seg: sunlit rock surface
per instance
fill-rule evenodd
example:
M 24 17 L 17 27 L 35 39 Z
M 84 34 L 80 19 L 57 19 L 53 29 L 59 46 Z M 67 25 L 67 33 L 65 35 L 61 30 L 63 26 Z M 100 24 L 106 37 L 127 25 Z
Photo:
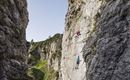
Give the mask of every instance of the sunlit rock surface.
M 129 36 L 130 10 L 130 1 L 128 0 L 70 0 L 68 1 L 69 5 L 68 10 L 66 17 L 66 22 L 65 31 L 63 35 L 62 48 L 61 72 L 62 75 L 61 80 L 129 80 L 130 76 L 129 65 L 130 67 L 129 50 L 129 41 L 130 34 Z M 78 67 L 79 68 L 75 70 L 77 57 L 79 54 L 80 58 L 80 63 Z M 79 34 L 80 31 L 80 36 Z

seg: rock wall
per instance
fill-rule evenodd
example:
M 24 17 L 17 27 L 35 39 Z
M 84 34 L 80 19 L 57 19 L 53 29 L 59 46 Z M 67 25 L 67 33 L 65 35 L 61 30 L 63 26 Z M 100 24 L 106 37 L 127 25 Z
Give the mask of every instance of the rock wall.
M 66 25 L 64 35 L 63 33 L 62 50 L 61 69 L 62 79 L 60 80 L 127 80 L 130 78 L 129 65 L 129 33 L 130 13 L 129 15 L 130 7 L 130 1 L 128 0 L 68 0 L 69 5 L 68 10 L 66 17 Z M 78 66 L 78 70 L 76 67 L 75 69 L 78 55 L 80 58 L 80 62 Z
M 102 2 L 98 0 L 69 0 L 69 3 L 68 12 L 66 16 L 66 24 L 65 31 L 63 35 L 63 39 L 62 48 L 63 48 L 62 53 L 62 60 L 61 64 L 62 68 L 61 67 L 62 75 L 62 79 L 65 80 L 86 80 L 86 74 L 85 76 L 86 70 L 86 65 L 84 61 L 83 54 L 83 47 L 85 46 L 86 42 L 86 41 L 91 34 L 91 33 L 95 28 L 95 22 L 94 18 L 100 7 Z M 80 63 L 78 67 L 78 69 L 76 69 L 77 66 L 76 61 L 77 63 L 77 59 L 78 55 L 80 58 Z
M 85 46 L 84 49 L 84 56 L 86 63 L 87 68 L 86 66 L 87 71 L 86 72 L 87 80 L 129 80 L 130 78 L 130 59 L 129 55 L 130 55 L 129 51 L 130 47 L 129 48 L 130 42 L 130 27 L 129 29 L 130 23 L 130 1 L 128 0 L 105 0 L 100 8 L 100 12 L 97 15 L 95 20 L 96 20 L 95 26 L 96 28 L 92 35 L 90 37 L 87 41 Z
M 0 0 L 0 80 L 27 80 L 26 73 L 27 67 L 25 63 L 26 57 L 26 47 L 25 32 L 26 26 L 27 28 L 28 20 L 27 4 L 26 0 Z

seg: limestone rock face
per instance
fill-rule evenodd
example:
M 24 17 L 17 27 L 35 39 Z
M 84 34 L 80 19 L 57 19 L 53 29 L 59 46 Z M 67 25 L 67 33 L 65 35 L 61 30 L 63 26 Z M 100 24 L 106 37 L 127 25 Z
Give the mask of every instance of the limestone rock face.
M 25 30 L 26 28 L 28 23 L 28 19 L 27 4 L 26 0 L 0 0 L 0 80 L 27 80 L 26 76 L 26 72 L 27 66 L 25 63 L 26 57 L 26 47 Z
M 86 41 L 91 34 L 95 27 L 94 28 L 95 22 L 94 17 L 98 11 L 101 5 L 101 1 L 97 0 L 69 0 L 69 5 L 68 12 L 66 16 L 66 24 L 65 31 L 63 35 L 62 50 L 62 58 L 61 65 L 62 79 L 65 80 L 86 80 L 86 65 L 84 61 L 83 54 L 83 49 L 86 44 Z M 77 70 L 77 64 L 76 64 L 78 55 L 80 59 L 80 62 Z
M 130 32 L 129 28 L 130 24 L 130 1 L 128 0 L 70 0 L 68 1 L 69 5 L 68 10 L 66 17 L 66 24 L 65 31 L 63 35 L 62 48 L 61 71 L 62 76 L 61 80 L 129 80 L 130 76 L 129 65 L 130 67 L 130 61 L 129 54 L 130 56 L 129 49 L 129 42 Z M 78 69 L 76 69 L 77 65 L 76 64 L 77 56 L 81 57 L 80 58 L 80 62 L 78 66 Z

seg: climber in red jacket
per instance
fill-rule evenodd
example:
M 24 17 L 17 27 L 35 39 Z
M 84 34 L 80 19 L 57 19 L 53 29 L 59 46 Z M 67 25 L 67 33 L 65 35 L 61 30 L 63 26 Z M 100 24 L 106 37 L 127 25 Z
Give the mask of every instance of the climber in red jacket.
M 78 32 L 77 30 L 77 34 L 76 32 L 77 36 L 81 35 L 79 30 Z
M 81 35 L 79 30 L 78 32 L 77 30 L 76 34 L 76 38 L 77 37 Z

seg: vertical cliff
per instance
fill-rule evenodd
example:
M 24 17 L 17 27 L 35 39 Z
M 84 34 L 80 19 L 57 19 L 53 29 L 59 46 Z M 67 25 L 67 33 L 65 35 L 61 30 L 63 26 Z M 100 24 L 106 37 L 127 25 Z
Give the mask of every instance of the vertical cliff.
M 83 54 L 83 48 L 86 44 L 86 39 L 87 41 L 88 37 L 93 33 L 91 32 L 95 30 L 95 16 L 97 13 L 101 5 L 102 1 L 96 0 L 69 0 L 68 4 L 69 2 L 68 12 L 66 16 L 66 24 L 65 31 L 63 35 L 63 39 L 62 48 L 63 46 L 62 55 L 62 60 L 61 64 L 62 68 L 61 67 L 62 75 L 63 80 L 86 80 L 86 65 L 84 61 Z M 79 55 L 79 65 L 77 65 L 77 61 Z
M 130 1 L 128 0 L 68 0 L 69 8 L 68 6 L 68 11 L 66 17 L 66 24 L 65 31 L 63 35 L 62 48 L 61 70 L 62 76 L 62 80 L 128 80 L 130 77 L 130 73 L 129 68 L 130 64 L 129 53 L 129 41 L 130 34 L 129 36 L 130 29 L 129 31 L 130 16 L 129 11 L 130 13 Z M 77 61 L 79 58 L 79 65 L 77 65 Z
M 25 32 L 26 26 L 27 28 L 28 20 L 27 4 L 26 0 L 0 0 L 0 80 L 27 80 L 26 75 L 26 73 L 27 67 L 25 63 L 26 57 L 26 47 Z
M 87 68 L 86 66 L 87 71 L 86 72 L 87 80 L 129 80 L 130 78 L 130 56 L 130 46 L 129 48 L 130 42 L 130 1 L 128 0 L 105 0 L 101 6 L 100 8 L 100 12 L 97 15 L 95 21 L 96 21 L 95 26 L 96 27 L 95 30 L 88 40 L 87 39 L 86 44 L 84 48 L 84 56 L 86 63 Z
M 35 80 L 58 80 L 60 73 L 59 74 L 60 70 L 61 56 L 62 47 L 61 49 L 62 40 L 62 36 L 64 35 L 60 34 L 56 34 L 52 37 L 49 37 L 48 39 L 44 41 L 36 42 L 31 41 L 29 51 L 28 49 L 29 56 L 28 63 L 30 67 L 29 70 L 29 72 L 28 72 L 31 77 Z

